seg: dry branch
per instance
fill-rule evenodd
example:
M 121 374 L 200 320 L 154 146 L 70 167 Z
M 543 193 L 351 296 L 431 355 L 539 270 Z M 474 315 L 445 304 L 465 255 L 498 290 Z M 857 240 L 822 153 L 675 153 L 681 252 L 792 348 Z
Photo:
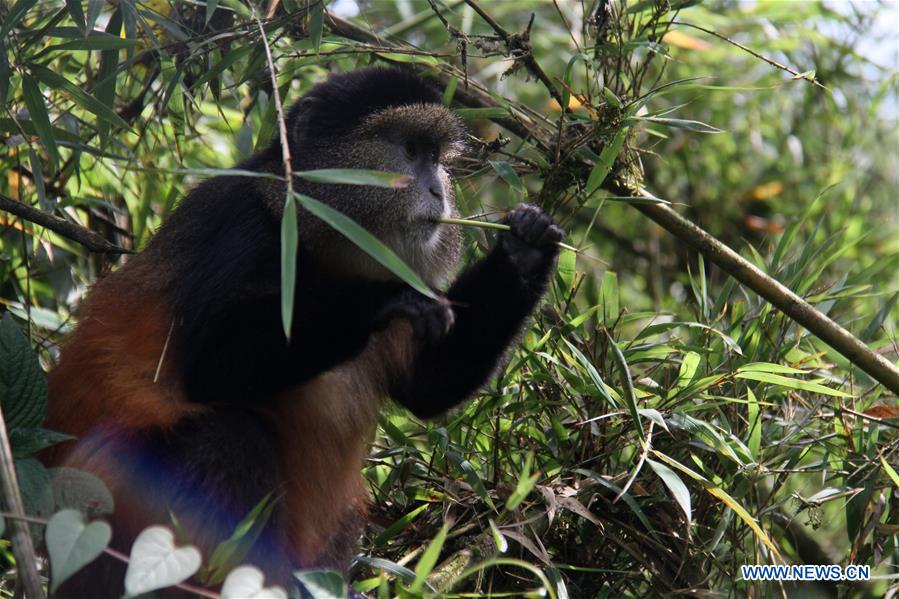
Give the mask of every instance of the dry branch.
M 83 246 L 89 250 L 98 253 L 119 254 L 132 253 L 132 251 L 113 244 L 97 233 L 64 219 L 15 200 L 0 193 L 0 209 L 23 219 L 51 230 L 60 235 Z

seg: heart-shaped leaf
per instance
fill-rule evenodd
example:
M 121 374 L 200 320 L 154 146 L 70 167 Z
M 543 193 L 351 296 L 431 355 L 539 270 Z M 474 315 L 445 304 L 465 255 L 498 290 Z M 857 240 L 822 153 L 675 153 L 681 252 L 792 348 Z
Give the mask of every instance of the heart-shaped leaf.
M 240 566 L 229 573 L 224 582 L 221 593 L 222 599 L 287 599 L 287 592 L 279 586 L 263 587 L 264 575 L 259 569 L 253 566 Z
M 112 530 L 106 522 L 96 521 L 86 525 L 82 515 L 78 510 L 65 509 L 52 516 L 47 524 L 45 536 L 51 564 L 52 577 L 51 592 L 55 592 L 59 585 L 99 556 L 107 546 L 111 538 Z
M 163 526 L 151 526 L 140 533 L 133 544 L 125 580 L 125 587 L 128 594 L 134 596 L 174 585 L 185 580 L 198 571 L 202 561 L 200 551 L 195 546 L 175 547 L 173 531 Z

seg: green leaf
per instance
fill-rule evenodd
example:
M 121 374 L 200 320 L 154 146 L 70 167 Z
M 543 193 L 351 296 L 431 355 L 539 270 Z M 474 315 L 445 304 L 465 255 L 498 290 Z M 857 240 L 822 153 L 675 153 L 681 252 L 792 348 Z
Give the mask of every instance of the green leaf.
M 46 68 L 34 63 L 28 63 L 28 71 L 46 85 L 52 88 L 66 90 L 74 101 L 87 110 L 111 124 L 126 130 L 130 129 L 129 125 L 113 110 L 96 98 L 88 94 L 62 76 Z
M 137 40 L 127 39 L 105 33 L 95 32 L 85 38 L 48 46 L 34 57 L 36 58 L 52 51 L 73 50 L 93 51 L 98 50 L 104 51 L 111 50 L 118 50 L 132 47 L 137 44 Z
M 76 510 L 68 509 L 56 513 L 47 523 L 45 538 L 50 560 L 52 575 L 51 593 L 55 592 L 62 583 L 101 555 L 111 539 L 112 531 L 108 523 L 97 521 L 86 525 L 81 513 Z
M 325 3 L 324 0 L 317 0 L 311 9 L 308 31 L 314 50 L 318 53 L 321 45 L 323 28 L 324 8 Z
M 761 443 L 761 419 L 759 402 L 751 389 L 747 389 L 747 414 L 749 425 L 749 432 L 747 444 L 749 450 L 753 458 L 756 462 L 760 462 L 760 458 L 759 454 Z
M 675 472 L 663 464 L 648 458 L 645 460 L 653 470 L 662 480 L 669 490 L 672 496 L 685 514 L 688 528 L 691 524 L 692 520 L 691 500 L 689 491 L 683 482 Z
M 245 46 L 240 46 L 232 49 L 213 66 L 194 82 L 190 89 L 197 88 L 218 76 L 227 69 L 231 67 L 234 63 L 250 54 L 255 48 L 252 44 Z
M 228 573 L 242 562 L 262 532 L 270 518 L 276 503 L 270 494 L 267 494 L 235 528 L 230 538 L 219 543 L 214 550 L 209 560 L 207 567 L 210 574 L 205 581 L 207 585 L 214 585 L 222 582 Z
M 653 454 L 682 472 L 701 483 L 710 494 L 719 499 L 749 526 L 761 542 L 765 544 L 778 559 L 782 559 L 780 552 L 757 522 L 745 508 L 724 490 L 715 486 L 705 477 L 664 454 L 653 449 Z
M 618 408 L 619 404 L 610 394 L 601 376 L 594 365 L 581 350 L 567 339 L 562 336 L 562 341 L 566 344 L 573 354 L 575 358 L 585 370 L 601 396 L 608 402 L 609 405 Z
M 470 462 L 454 451 L 446 451 L 446 455 L 463 473 L 467 482 L 477 493 L 481 499 L 485 501 L 492 509 L 495 509 L 494 505 L 483 482 Z
M 588 65 L 591 64 L 590 58 L 586 55 L 582 53 L 576 53 L 569 59 L 564 73 L 563 80 L 566 85 L 561 87 L 560 91 L 563 102 L 562 108 L 563 112 L 567 110 L 570 102 L 570 95 L 569 88 L 571 88 L 573 84 L 573 79 L 572 75 L 574 67 L 578 62 L 583 62 Z
M 416 577 L 410 588 L 411 592 L 416 593 L 420 591 L 424 585 L 426 578 L 431 572 L 436 564 L 439 557 L 449 529 L 449 523 L 445 521 L 437 535 L 433 538 L 423 553 L 417 564 L 415 569 Z
M 35 128 L 42 143 L 49 156 L 51 170 L 55 171 L 59 162 L 59 155 L 43 96 L 37 83 L 31 76 L 25 74 L 22 79 L 24 100 Z
M 401 189 L 406 187 L 415 179 L 408 175 L 381 171 L 361 169 L 316 169 L 318 170 L 303 171 L 292 173 L 298 177 L 316 183 L 357 185 L 396 189 Z
M 7 51 L 4 40 L 0 38 L 0 105 L 6 105 L 6 100 L 8 95 L 11 77 L 11 72 L 7 57 Z
M 49 517 L 53 510 L 53 498 L 49 471 L 34 457 L 15 460 L 16 473 L 26 514 L 39 517 Z M 30 524 L 31 535 L 36 541 L 40 539 L 43 527 L 36 524 Z
M 76 437 L 39 427 L 17 427 L 9 431 L 9 436 L 15 459 L 28 457 L 41 450 L 56 444 L 69 440 L 75 439 Z
M 892 312 L 893 307 L 899 299 L 899 292 L 893 294 L 890 298 L 878 312 L 865 329 L 860 336 L 860 340 L 867 343 L 870 342 L 881 328 L 886 320 Z
M 406 528 L 409 524 L 430 506 L 426 503 L 417 507 L 401 517 L 388 527 L 374 540 L 373 545 L 377 547 L 385 545 L 389 541 L 400 531 Z
M 29 145 L 28 150 L 29 159 L 32 173 L 38 173 L 42 175 L 33 177 L 33 181 L 38 195 L 38 202 L 40 207 L 45 210 L 52 212 L 52 208 L 47 201 L 45 183 L 43 175 L 43 164 L 37 152 Z
M 35 4 L 37 0 L 19 0 L 8 12 L 0 30 L 0 38 L 6 39 L 7 35 L 18 23 L 27 11 Z
M 889 465 L 889 464 L 881 454 L 880 461 L 882 466 L 884 470 L 892 481 L 897 490 L 899 488 L 899 475 L 893 467 Z
M 298 240 L 297 208 L 293 197 L 288 194 L 285 201 L 281 224 L 281 308 L 282 324 L 286 339 L 291 340 L 292 324 L 295 298 Z
M 585 191 L 587 198 L 591 197 L 594 192 L 597 191 L 604 182 L 613 167 L 615 160 L 620 152 L 629 131 L 629 127 L 623 127 L 617 131 L 615 136 L 603 149 L 599 157 L 599 161 L 595 164 L 588 177 Z
M 524 466 L 517 482 L 515 490 L 509 496 L 505 505 L 506 509 L 510 511 L 514 510 L 527 496 L 533 488 L 540 475 L 539 471 L 530 476 L 530 471 L 533 463 L 534 455 L 533 451 L 528 451 Z
M 504 181 L 505 181 L 523 198 L 527 198 L 528 193 L 526 188 L 523 184 L 518 175 L 512 167 L 507 161 L 488 161 L 490 165 Z
M 600 303 L 602 307 L 602 313 L 603 323 L 608 327 L 613 326 L 620 314 L 619 291 L 617 273 L 607 269 L 603 274 L 600 290 Z
M 624 356 L 617 344 L 605 328 L 604 330 L 612 352 L 612 358 L 618 368 L 623 388 L 625 402 L 632 417 L 636 425 L 636 429 L 641 441 L 645 440 L 645 433 L 643 427 L 642 420 L 640 419 L 636 396 L 628 366 Z
M 687 352 L 684 356 L 679 370 L 678 379 L 675 386 L 679 389 L 686 387 L 691 383 L 695 376 L 701 359 L 700 354 L 693 352 Z
M 445 107 L 450 107 L 459 83 L 458 77 L 451 75 L 449 80 L 444 90 L 442 98 L 442 102 Z
M 112 110 L 115 100 L 118 77 L 119 52 L 117 49 L 101 51 L 99 70 L 97 76 L 97 83 L 94 88 L 93 93 L 100 103 Z M 125 15 L 136 18 L 134 6 L 131 2 L 122 2 L 111 15 L 105 29 L 107 34 L 118 38 L 122 29 L 123 20 Z M 99 121 L 98 128 L 100 143 L 105 146 L 109 140 L 109 127 L 107 121 Z M 125 27 L 129 39 L 135 39 L 135 32 L 128 33 L 129 27 Z M 133 53 L 133 49 L 129 49 L 129 58 Z M 134 22 L 130 23 L 132 30 L 134 27 Z
M 558 258 L 556 272 L 564 284 L 563 293 L 567 295 L 572 292 L 574 285 L 574 279 L 576 272 L 576 252 L 566 249 L 560 252 Z
M 750 371 L 744 371 L 742 368 L 737 370 L 736 378 L 752 380 L 776 385 L 782 387 L 813 392 L 836 397 L 851 398 L 851 394 L 825 386 L 821 384 L 764 372 Z
M 315 570 L 311 571 L 298 571 L 294 572 L 294 576 L 301 583 L 312 599 L 345 599 L 347 595 L 347 584 L 341 575 L 335 571 L 321 570 Z
M 82 33 L 82 35 L 87 35 L 86 23 L 81 0 L 66 0 L 66 8 L 70 16 L 75 24 Z
M 508 542 L 505 537 L 498 528 L 492 518 L 488 520 L 496 548 L 499 553 L 505 553 L 508 549 Z
M 701 122 L 693 120 L 678 119 L 661 117 L 642 117 L 634 116 L 627 119 L 629 121 L 643 121 L 650 122 L 666 126 L 672 128 L 688 130 L 701 133 L 720 133 L 722 130 Z
M 47 405 L 47 389 L 46 378 L 37 357 L 25 336 L 15 323 L 12 316 L 7 313 L 0 320 L 0 407 L 3 411 L 7 429 L 11 431 L 21 427 L 36 427 L 41 425 L 46 417 Z
M 295 193 L 294 197 L 308 211 L 328 224 L 346 237 L 378 262 L 416 290 L 429 298 L 436 299 L 436 295 L 412 269 L 407 265 L 388 247 L 357 223 L 337 210 L 311 197 Z

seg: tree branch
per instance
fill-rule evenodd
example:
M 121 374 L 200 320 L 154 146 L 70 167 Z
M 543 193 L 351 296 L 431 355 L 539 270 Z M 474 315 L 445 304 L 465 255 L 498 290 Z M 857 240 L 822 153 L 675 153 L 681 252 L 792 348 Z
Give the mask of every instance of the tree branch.
M 841 354 L 850 361 L 894 393 L 899 394 L 899 368 L 882 356 L 871 349 L 848 331 L 775 279 L 769 276 L 725 244 L 666 205 L 660 204 L 632 204 L 635 208 L 713 262 L 730 275 L 751 289 Z M 604 186 L 614 195 L 631 197 L 641 194 L 620 184 L 608 180 Z
M 51 230 L 60 235 L 83 246 L 92 252 L 112 254 L 129 254 L 133 252 L 110 242 L 97 233 L 81 226 L 49 213 L 35 208 L 4 195 L 0 193 L 0 209 L 23 219 Z

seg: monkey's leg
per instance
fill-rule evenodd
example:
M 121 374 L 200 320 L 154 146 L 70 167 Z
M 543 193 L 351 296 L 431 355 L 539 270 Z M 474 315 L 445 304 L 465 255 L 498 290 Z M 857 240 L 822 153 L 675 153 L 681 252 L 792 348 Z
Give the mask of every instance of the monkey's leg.
M 484 384 L 497 367 L 505 352 L 515 339 L 545 291 L 558 249 L 555 244 L 564 234 L 546 213 L 533 206 L 521 205 L 511 212 L 507 220 L 512 230 L 502 235 L 496 248 L 482 261 L 463 274 L 447 293 L 455 321 L 447 335 L 432 343 L 425 342 L 414 360 L 411 372 L 398 377 L 392 388 L 392 396 L 419 417 L 430 417 L 441 413 L 467 398 Z M 431 302 L 431 312 L 445 310 L 442 305 Z M 425 318 L 432 319 L 434 315 L 425 310 Z

